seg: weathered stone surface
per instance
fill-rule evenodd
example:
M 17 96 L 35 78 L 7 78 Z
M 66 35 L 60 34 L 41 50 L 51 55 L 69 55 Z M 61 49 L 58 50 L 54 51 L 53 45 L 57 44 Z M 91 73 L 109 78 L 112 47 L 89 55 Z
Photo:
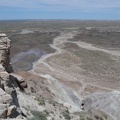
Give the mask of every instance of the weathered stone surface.
M 12 73 L 10 73 L 10 78 L 12 81 L 16 81 L 19 87 L 20 86 L 22 88 L 27 88 L 27 84 L 23 77 L 20 76 L 16 74 Z
M 20 85 L 24 88 L 27 88 L 28 87 L 26 82 L 22 82 Z
M 7 94 L 5 91 L 0 88 L 0 100 L 1 104 L 10 104 L 12 102 L 12 98 L 11 95 Z
M 0 64 L 7 70 L 8 65 L 9 67 L 10 61 L 9 55 L 10 53 L 10 41 L 5 34 L 0 34 Z
M 5 69 L 0 63 L 0 72 L 4 72 L 5 70 Z
M 12 106 L 11 106 L 8 108 L 7 117 L 9 117 L 13 115 L 16 111 L 16 106 L 14 105 Z
M 10 95 L 6 93 L 7 94 L 2 97 L 3 99 L 4 104 L 8 104 L 12 103 L 12 97 Z
M 11 80 L 12 79 L 20 81 L 18 82 L 20 83 L 25 82 L 24 78 L 16 74 L 12 73 L 10 73 Z
M 0 34 L 0 120 L 15 117 L 15 118 L 20 115 L 22 116 L 21 112 L 18 112 L 17 110 L 19 107 L 19 105 L 17 97 L 17 93 L 16 91 L 19 85 L 17 84 L 19 83 L 23 83 L 22 86 L 26 87 L 26 84 L 23 78 L 19 76 L 14 74 L 12 75 L 9 74 L 10 70 L 11 69 L 9 56 L 10 52 L 10 40 L 7 38 L 5 34 Z
M 5 89 L 5 92 L 11 95 L 12 93 L 15 89 L 11 88 L 13 87 L 7 87 L 7 86 L 3 89 Z
M 72 108 L 71 107 L 69 103 L 66 102 L 62 105 L 68 109 Z
M 7 105 L 5 104 L 0 104 L 0 111 L 5 110 L 7 109 Z
M 0 118 L 7 118 L 7 109 L 5 110 L 0 111 Z
M 21 115 L 19 115 L 19 117 L 18 115 L 16 119 L 19 120 L 17 119 L 21 120 L 22 119 L 23 120 L 23 116 Z
M 1 32 L 0 37 L 6 37 L 6 34 L 2 33 Z
M 2 78 L 2 80 L 7 81 L 9 80 L 9 75 L 6 71 L 4 72 L 0 72 L 0 78 Z
M 0 104 L 0 118 L 7 118 L 7 108 L 6 104 Z

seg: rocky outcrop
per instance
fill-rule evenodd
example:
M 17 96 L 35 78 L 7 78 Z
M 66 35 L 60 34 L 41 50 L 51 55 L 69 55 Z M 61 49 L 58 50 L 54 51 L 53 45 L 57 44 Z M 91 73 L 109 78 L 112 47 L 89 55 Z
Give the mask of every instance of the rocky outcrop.
M 20 76 L 16 74 L 12 73 L 10 73 L 10 78 L 15 81 L 17 82 L 18 86 L 22 89 L 27 88 L 27 84 L 23 77 Z
M 10 64 L 10 57 L 9 59 L 10 51 L 10 41 L 6 35 L 7 34 L 0 34 L 0 64 L 8 71 Z
M 17 116 L 22 116 L 21 113 L 22 113 L 20 109 L 19 103 L 18 102 L 16 90 L 19 90 L 19 83 L 24 82 L 26 81 L 21 80 L 24 78 L 21 78 L 14 74 L 13 75 L 9 75 L 11 74 L 9 73 L 11 69 L 10 68 L 10 57 L 9 59 L 10 51 L 10 41 L 5 34 L 0 34 L 0 119 L 13 118 L 17 118 Z M 13 77 L 10 76 L 14 76 L 14 80 Z M 17 80 L 19 81 L 16 81 Z

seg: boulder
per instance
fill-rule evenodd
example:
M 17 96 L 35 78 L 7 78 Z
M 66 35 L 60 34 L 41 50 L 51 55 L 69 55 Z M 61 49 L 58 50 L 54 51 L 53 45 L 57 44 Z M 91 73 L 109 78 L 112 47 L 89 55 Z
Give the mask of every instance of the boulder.
M 12 103 L 12 99 L 11 95 L 7 94 L 5 91 L 0 88 L 0 104 L 8 104 Z
M 14 91 L 16 90 L 11 87 L 7 87 L 7 86 L 3 89 L 5 89 L 5 92 L 11 95 L 13 91 Z
M 9 75 L 6 71 L 4 72 L 0 72 L 0 78 L 4 81 L 9 81 Z
M 22 82 L 20 85 L 24 88 L 27 88 L 28 87 L 26 82 Z
M 10 73 L 11 80 L 12 79 L 20 81 L 18 82 L 21 83 L 25 81 L 24 78 L 16 74 L 12 73 Z
M 26 82 L 23 77 L 20 76 L 16 74 L 12 73 L 10 73 L 10 78 L 12 81 L 16 81 L 19 87 L 22 88 L 27 88 L 28 87 Z

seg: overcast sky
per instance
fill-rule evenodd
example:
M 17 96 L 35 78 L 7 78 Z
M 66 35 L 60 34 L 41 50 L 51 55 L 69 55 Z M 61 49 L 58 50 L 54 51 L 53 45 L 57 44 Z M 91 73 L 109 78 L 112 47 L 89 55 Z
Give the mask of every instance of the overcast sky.
M 0 0 L 0 18 L 1 20 L 6 19 L 95 19 L 112 20 L 120 20 L 120 0 Z

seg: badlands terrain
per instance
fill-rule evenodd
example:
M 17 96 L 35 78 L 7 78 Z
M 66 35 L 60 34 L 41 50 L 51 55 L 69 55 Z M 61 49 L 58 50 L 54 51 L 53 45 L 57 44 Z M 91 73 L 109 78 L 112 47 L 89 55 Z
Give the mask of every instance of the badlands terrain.
M 17 116 L 13 115 L 11 119 L 44 120 L 120 120 L 120 21 L 64 21 L 59 21 L 55 20 L 51 21 L 46 20 L 44 21 L 0 21 L 0 32 L 6 34 L 11 41 L 10 56 L 11 67 L 7 71 L 12 77 L 17 78 L 19 82 L 17 86 L 17 100 L 20 105 L 16 107 L 20 109 L 19 115 Z M 24 79 L 24 83 L 19 81 Z M 8 117 L 8 119 L 12 116 Z

